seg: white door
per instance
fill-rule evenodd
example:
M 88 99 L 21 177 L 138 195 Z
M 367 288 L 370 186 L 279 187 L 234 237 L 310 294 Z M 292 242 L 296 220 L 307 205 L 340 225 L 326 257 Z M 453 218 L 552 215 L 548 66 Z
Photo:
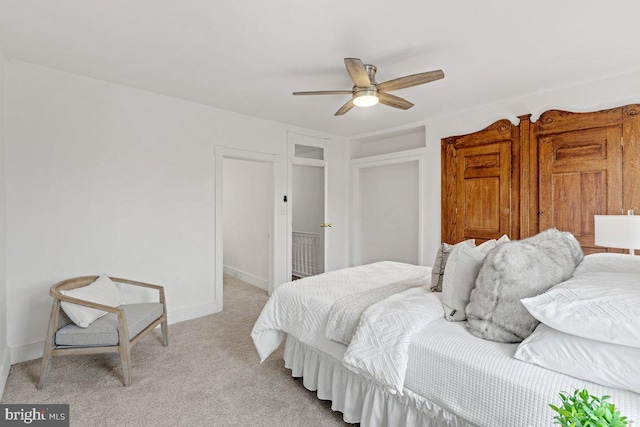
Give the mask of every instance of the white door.
M 325 251 L 325 232 L 330 226 L 325 220 L 325 167 L 293 163 L 292 172 L 292 277 L 304 277 L 323 273 L 325 269 L 324 255 Z
M 289 262 L 291 274 L 294 279 L 319 274 L 325 272 L 326 252 L 330 242 L 331 223 L 327 215 L 328 209 L 328 164 L 325 159 L 325 149 L 329 141 L 322 139 L 289 133 L 289 191 L 290 205 Z

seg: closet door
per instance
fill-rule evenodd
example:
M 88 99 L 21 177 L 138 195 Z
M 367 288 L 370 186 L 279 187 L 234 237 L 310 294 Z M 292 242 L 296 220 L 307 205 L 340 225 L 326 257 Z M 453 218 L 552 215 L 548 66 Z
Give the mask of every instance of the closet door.
M 604 252 L 605 248 L 594 246 L 594 214 L 621 214 L 623 205 L 622 123 L 612 126 L 575 130 L 538 137 L 539 163 L 539 226 L 541 231 L 553 226 L 561 230 L 572 232 L 580 242 L 585 253 Z
M 510 234 L 511 212 L 510 200 L 511 180 L 511 146 L 510 141 L 467 148 L 462 148 L 457 151 L 457 166 L 456 201 L 457 223 L 459 227 L 457 240 L 476 239 L 480 241 L 498 238 L 504 234 Z

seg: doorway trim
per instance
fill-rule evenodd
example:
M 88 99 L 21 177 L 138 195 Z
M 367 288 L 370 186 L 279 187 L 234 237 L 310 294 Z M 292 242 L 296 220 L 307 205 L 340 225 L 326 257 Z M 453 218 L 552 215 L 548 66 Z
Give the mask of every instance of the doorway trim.
M 287 142 L 288 146 L 287 153 L 288 162 L 287 169 L 287 192 L 290 201 L 287 205 L 287 214 L 288 218 L 287 225 L 287 272 L 289 281 L 292 275 L 292 261 L 293 249 L 292 244 L 293 222 L 293 165 L 320 167 L 324 168 L 324 203 L 323 222 L 331 222 L 329 218 L 329 164 L 326 159 L 331 140 L 326 138 L 310 136 L 287 131 Z M 317 147 L 323 149 L 323 160 L 303 158 L 295 156 L 295 144 Z M 324 260 L 323 271 L 326 271 L 327 257 L 327 250 L 331 238 L 325 227 L 324 237 L 323 260 Z
M 215 149 L 215 198 L 214 221 L 214 253 L 215 275 L 215 297 L 219 310 L 223 311 L 223 252 L 224 248 L 223 217 L 223 175 L 224 159 L 234 159 L 266 163 L 270 165 L 270 184 L 271 200 L 269 240 L 269 263 L 268 294 L 272 293 L 274 289 L 274 278 L 277 262 L 282 262 L 277 259 L 277 241 L 276 237 L 278 197 L 276 192 L 278 181 L 278 173 L 280 158 L 279 154 L 258 152 L 233 148 L 217 145 Z
M 351 175 L 351 194 L 350 218 L 351 230 L 351 245 L 349 264 L 351 267 L 361 265 L 362 257 L 360 245 L 361 237 L 361 228 L 360 217 L 361 211 L 360 188 L 360 175 L 362 169 L 417 161 L 418 167 L 418 259 L 419 265 L 425 265 L 424 254 L 424 183 L 424 164 L 425 148 L 420 148 L 405 151 L 354 159 L 350 161 Z

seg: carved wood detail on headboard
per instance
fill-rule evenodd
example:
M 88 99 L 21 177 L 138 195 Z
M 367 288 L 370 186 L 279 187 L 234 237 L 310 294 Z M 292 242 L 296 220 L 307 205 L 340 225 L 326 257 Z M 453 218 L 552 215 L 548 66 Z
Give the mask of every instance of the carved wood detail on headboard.
M 506 119 L 498 121 L 475 133 L 450 137 L 442 140 L 442 237 L 444 241 L 453 242 L 469 239 L 476 239 L 480 241 L 499 237 L 503 234 L 514 236 L 520 236 L 520 223 L 518 219 L 520 214 L 520 172 L 518 159 L 520 155 L 520 133 L 518 127 Z
M 531 236 L 540 230 L 552 226 L 573 232 L 587 253 L 607 250 L 595 246 L 593 239 L 593 214 L 619 214 L 630 209 L 640 212 L 640 103 L 593 112 L 573 112 L 558 110 L 550 110 L 543 113 L 535 123 L 530 121 L 531 114 L 519 116 L 520 122 L 516 126 L 506 119 L 500 120 L 477 132 L 445 138 L 441 142 L 442 156 L 442 241 L 453 243 L 469 238 L 484 240 L 504 233 L 515 239 Z

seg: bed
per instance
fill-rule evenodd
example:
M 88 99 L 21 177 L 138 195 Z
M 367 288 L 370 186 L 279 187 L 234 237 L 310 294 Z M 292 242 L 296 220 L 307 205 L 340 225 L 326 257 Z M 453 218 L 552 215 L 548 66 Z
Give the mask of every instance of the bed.
M 558 403 L 558 392 L 586 388 L 594 395 L 609 395 L 621 412 L 631 420 L 640 421 L 640 395 L 634 392 L 601 385 L 582 380 L 513 358 L 519 344 L 504 344 L 473 337 L 465 327 L 465 322 L 450 322 L 445 320 L 440 301 L 441 292 L 430 292 L 431 268 L 388 261 L 331 272 L 285 284 L 279 287 L 267 303 L 253 329 L 251 336 L 262 361 L 286 339 L 284 362 L 294 377 L 302 377 L 304 387 L 317 392 L 318 399 L 331 400 L 333 410 L 342 412 L 346 422 L 370 426 L 401 425 L 414 426 L 553 426 L 553 414 L 547 403 Z M 326 338 L 327 326 L 331 321 L 336 303 L 350 296 L 366 295 L 366 291 L 406 282 L 412 283 L 411 287 L 370 305 L 363 313 L 352 341 L 347 345 Z

